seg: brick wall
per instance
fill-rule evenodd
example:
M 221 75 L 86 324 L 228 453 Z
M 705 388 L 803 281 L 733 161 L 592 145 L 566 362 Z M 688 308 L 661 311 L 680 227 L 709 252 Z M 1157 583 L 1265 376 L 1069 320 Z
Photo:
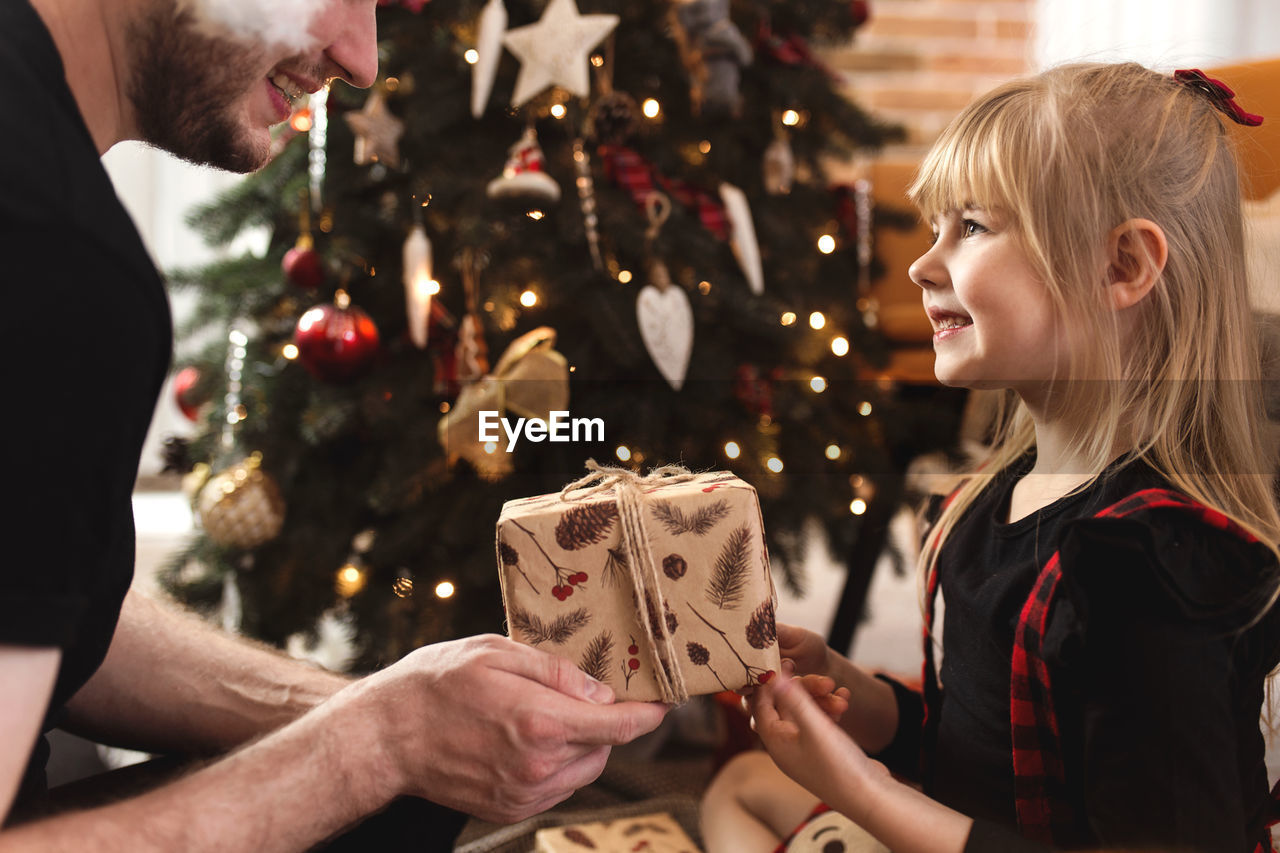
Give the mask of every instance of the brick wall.
M 975 96 L 1012 77 L 1032 70 L 1032 22 L 1035 0 L 871 0 L 871 20 L 858 31 L 851 46 L 824 50 L 824 60 L 845 76 L 848 97 L 878 116 L 907 127 L 909 147 L 927 147 L 951 118 Z
M 907 141 L 878 153 L 869 161 L 827 163 L 827 175 L 833 182 L 847 182 L 859 177 L 870 178 L 876 203 L 910 211 L 904 192 L 921 157 L 945 125 L 971 100 L 1003 81 L 1032 71 L 1034 0 L 871 0 L 871 20 L 857 32 L 852 45 L 824 49 L 823 60 L 844 76 L 847 96 L 879 118 L 905 126 Z M 932 329 L 921 308 L 919 289 L 909 279 L 907 267 L 927 247 L 928 229 L 921 223 L 912 232 L 878 228 L 876 252 L 887 268 L 866 303 L 885 337 L 896 345 L 884 377 L 911 383 L 933 383 Z

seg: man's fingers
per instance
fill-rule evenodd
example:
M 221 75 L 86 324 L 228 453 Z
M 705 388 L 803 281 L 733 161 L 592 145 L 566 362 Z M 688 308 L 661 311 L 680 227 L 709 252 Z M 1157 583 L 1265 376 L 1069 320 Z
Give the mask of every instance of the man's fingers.
M 611 687 L 588 676 L 570 661 L 530 647 L 512 642 L 513 650 L 519 650 L 504 659 L 502 667 L 508 671 L 530 679 L 568 696 L 587 702 L 605 705 L 612 703 L 615 697 Z
M 608 746 L 597 746 L 589 749 L 577 757 L 569 761 L 559 770 L 547 779 L 540 787 L 548 797 L 557 797 L 561 800 L 580 788 L 595 781 L 603 770 L 612 749 Z
M 668 706 L 654 702 L 620 702 L 612 705 L 579 704 L 572 711 L 573 716 L 563 718 L 571 721 L 570 741 L 574 743 L 585 745 L 619 745 L 627 743 L 657 728 L 669 710 Z

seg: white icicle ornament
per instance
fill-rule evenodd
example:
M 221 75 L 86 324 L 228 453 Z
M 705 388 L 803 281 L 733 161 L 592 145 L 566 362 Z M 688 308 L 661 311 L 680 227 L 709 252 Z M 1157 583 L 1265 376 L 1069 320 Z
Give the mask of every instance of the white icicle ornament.
M 420 349 L 424 349 L 428 342 L 431 301 L 439 286 L 433 279 L 432 246 L 422 223 L 415 223 L 403 247 L 403 282 L 405 290 L 407 319 L 411 340 Z

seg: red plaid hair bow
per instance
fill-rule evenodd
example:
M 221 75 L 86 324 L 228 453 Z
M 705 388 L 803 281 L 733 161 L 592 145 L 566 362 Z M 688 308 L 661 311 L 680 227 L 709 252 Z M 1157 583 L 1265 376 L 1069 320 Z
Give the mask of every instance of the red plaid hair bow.
M 1174 72 L 1174 79 L 1188 87 L 1206 96 L 1216 108 L 1229 118 L 1239 124 L 1249 126 L 1257 126 L 1263 123 L 1263 117 L 1243 110 L 1235 101 L 1235 92 L 1224 83 L 1208 76 L 1198 69 L 1187 69 Z

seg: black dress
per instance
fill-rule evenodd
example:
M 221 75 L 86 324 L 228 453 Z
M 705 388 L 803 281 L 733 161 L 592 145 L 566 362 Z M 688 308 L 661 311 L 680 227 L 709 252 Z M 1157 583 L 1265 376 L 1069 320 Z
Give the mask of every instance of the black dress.
M 917 775 L 921 750 L 929 750 L 933 777 L 923 781 L 930 796 L 976 820 L 967 850 L 1043 850 L 1016 837 L 1009 696 L 1013 629 L 1036 576 L 1054 551 L 1059 551 L 1064 578 L 1049 616 L 1044 645 L 1061 733 L 1067 787 L 1079 820 L 1066 847 L 1137 846 L 1242 853 L 1253 850 L 1271 810 L 1259 721 L 1265 675 L 1280 661 L 1280 616 L 1275 608 L 1250 628 L 1277 582 L 1277 568 L 1270 550 L 1159 508 L 1123 519 L 1093 519 L 1094 513 L 1136 492 L 1169 485 L 1140 462 L 1109 471 L 1092 486 L 1011 524 L 1005 524 L 1012 487 L 1032 464 L 1026 459 L 994 480 L 955 527 L 938 561 L 944 608 L 941 669 L 942 699 L 935 740 L 922 742 L 920 695 L 896 684 L 901 723 L 896 740 L 879 758 L 901 775 Z

